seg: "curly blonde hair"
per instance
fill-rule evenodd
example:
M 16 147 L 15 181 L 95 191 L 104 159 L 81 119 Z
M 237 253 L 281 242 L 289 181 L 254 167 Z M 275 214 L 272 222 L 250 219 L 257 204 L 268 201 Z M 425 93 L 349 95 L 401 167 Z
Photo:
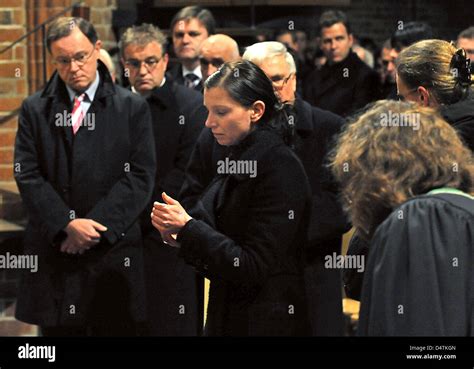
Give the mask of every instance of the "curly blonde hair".
M 420 107 L 412 103 L 389 101 L 379 101 L 342 132 L 330 159 L 331 169 L 342 190 L 342 200 L 355 228 L 366 238 L 370 238 L 378 225 L 399 205 L 411 198 L 436 188 L 447 187 L 456 188 L 468 193 L 474 193 L 474 159 L 470 150 L 464 146 L 454 129 L 433 109 Z

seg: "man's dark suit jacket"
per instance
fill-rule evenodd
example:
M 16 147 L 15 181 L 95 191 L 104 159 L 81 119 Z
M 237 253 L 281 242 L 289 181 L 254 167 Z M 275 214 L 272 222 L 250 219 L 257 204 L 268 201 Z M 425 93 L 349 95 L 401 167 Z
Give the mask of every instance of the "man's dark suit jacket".
M 145 320 L 143 266 L 140 228 L 137 220 L 149 201 L 152 192 L 156 164 L 150 111 L 144 99 L 114 84 L 104 64 L 99 62 L 100 84 L 86 117 L 95 117 L 95 127 L 82 126 L 74 137 L 71 128 L 58 118 L 58 114 L 71 113 L 72 105 L 64 83 L 56 71 L 44 89 L 27 98 L 22 104 L 15 146 L 16 180 L 29 217 L 24 240 L 24 253 L 38 255 L 39 270 L 35 273 L 25 271 L 22 275 L 18 296 L 16 315 L 17 319 L 46 327 L 87 325 L 91 317 L 108 317 L 112 313 L 138 321 Z M 60 252 L 60 243 L 66 236 L 63 230 L 73 218 L 90 218 L 106 226 L 100 242 L 82 255 L 70 255 Z
M 187 265 L 178 256 L 178 249 L 163 244 L 159 232 L 151 226 L 150 216 L 152 202 L 142 214 L 142 228 L 145 238 L 145 266 L 147 289 L 147 300 L 148 314 L 147 335 L 158 336 L 182 336 L 197 335 L 203 327 L 199 327 L 202 313 L 199 308 L 199 281 L 193 268 Z M 192 151 L 206 119 L 207 113 L 200 93 L 167 79 L 162 87 L 154 89 L 147 99 L 152 116 L 157 162 L 157 169 L 152 201 L 156 201 L 163 202 L 161 194 L 164 192 L 176 199 L 184 179 L 184 172 Z
M 177 63 L 169 67 L 166 73 L 167 78 L 171 79 L 177 83 L 177 84 L 182 85 L 184 86 L 185 82 L 182 71 L 182 65 L 181 63 Z M 204 84 L 202 83 L 204 82 L 201 78 L 201 80 L 193 89 L 202 93 Z
M 379 78 L 376 72 L 366 65 L 355 53 L 351 51 L 347 58 L 339 63 L 331 65 L 326 64 L 319 70 L 314 70 L 309 76 L 304 86 L 303 98 L 312 105 L 332 112 L 342 116 L 347 116 L 380 97 L 380 85 Z

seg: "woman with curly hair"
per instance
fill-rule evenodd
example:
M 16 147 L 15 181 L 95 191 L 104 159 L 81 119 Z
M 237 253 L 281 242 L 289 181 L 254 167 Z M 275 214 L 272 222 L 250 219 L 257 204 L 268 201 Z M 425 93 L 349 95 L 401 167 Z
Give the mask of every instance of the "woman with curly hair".
M 454 127 L 466 145 L 474 152 L 474 92 L 472 86 L 472 79 L 469 60 L 464 49 L 458 49 L 448 42 L 442 40 L 432 39 L 417 42 L 406 48 L 398 55 L 396 62 L 396 80 L 399 99 L 413 102 L 424 107 L 430 107 L 438 111 L 445 120 Z M 346 294 L 352 298 L 359 300 L 363 274 L 347 268 L 343 275 Z M 368 244 L 357 233 L 351 239 L 348 254 L 353 255 L 368 255 Z M 438 154 L 443 155 L 442 150 Z
M 361 236 L 370 240 L 370 253 L 363 282 L 358 335 L 451 335 L 466 336 L 473 335 L 472 276 L 474 233 L 474 159 L 470 150 L 464 146 L 454 129 L 433 110 L 412 104 L 392 101 L 380 101 L 364 114 L 341 135 L 331 163 L 334 175 L 341 185 L 344 202 L 353 224 Z

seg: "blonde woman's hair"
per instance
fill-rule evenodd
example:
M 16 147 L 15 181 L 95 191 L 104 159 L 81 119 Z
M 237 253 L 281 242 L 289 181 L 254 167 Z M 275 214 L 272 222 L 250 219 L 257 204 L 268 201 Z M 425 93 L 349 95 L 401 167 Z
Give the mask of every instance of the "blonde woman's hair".
M 397 58 L 396 62 L 397 74 L 409 88 L 415 88 L 419 86 L 423 86 L 433 93 L 438 103 L 448 105 L 455 103 L 463 99 L 468 95 L 471 83 L 471 77 L 465 53 L 463 49 L 458 49 L 450 43 L 442 40 L 433 39 L 420 41 L 408 47 L 401 52 Z

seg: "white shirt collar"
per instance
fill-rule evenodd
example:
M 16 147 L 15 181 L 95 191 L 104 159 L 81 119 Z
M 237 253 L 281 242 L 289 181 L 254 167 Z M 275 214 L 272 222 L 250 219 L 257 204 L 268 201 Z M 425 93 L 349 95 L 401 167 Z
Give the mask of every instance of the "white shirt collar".
M 166 77 L 163 77 L 163 79 L 159 87 L 159 88 L 163 87 L 166 82 Z M 131 87 L 131 91 L 134 93 L 139 94 L 139 92 L 135 89 L 133 85 Z
M 202 74 L 201 69 L 199 64 L 194 70 L 191 70 L 187 69 L 183 64 L 182 67 L 182 74 L 184 78 L 187 74 L 192 73 L 199 77 L 199 80 L 202 80 Z
M 96 71 L 96 77 L 89 87 L 84 91 L 88 98 L 91 103 L 93 101 L 99 85 L 100 80 L 100 76 L 98 71 Z M 75 91 L 67 85 L 66 86 L 68 93 L 71 101 L 73 101 L 75 96 L 79 93 Z

